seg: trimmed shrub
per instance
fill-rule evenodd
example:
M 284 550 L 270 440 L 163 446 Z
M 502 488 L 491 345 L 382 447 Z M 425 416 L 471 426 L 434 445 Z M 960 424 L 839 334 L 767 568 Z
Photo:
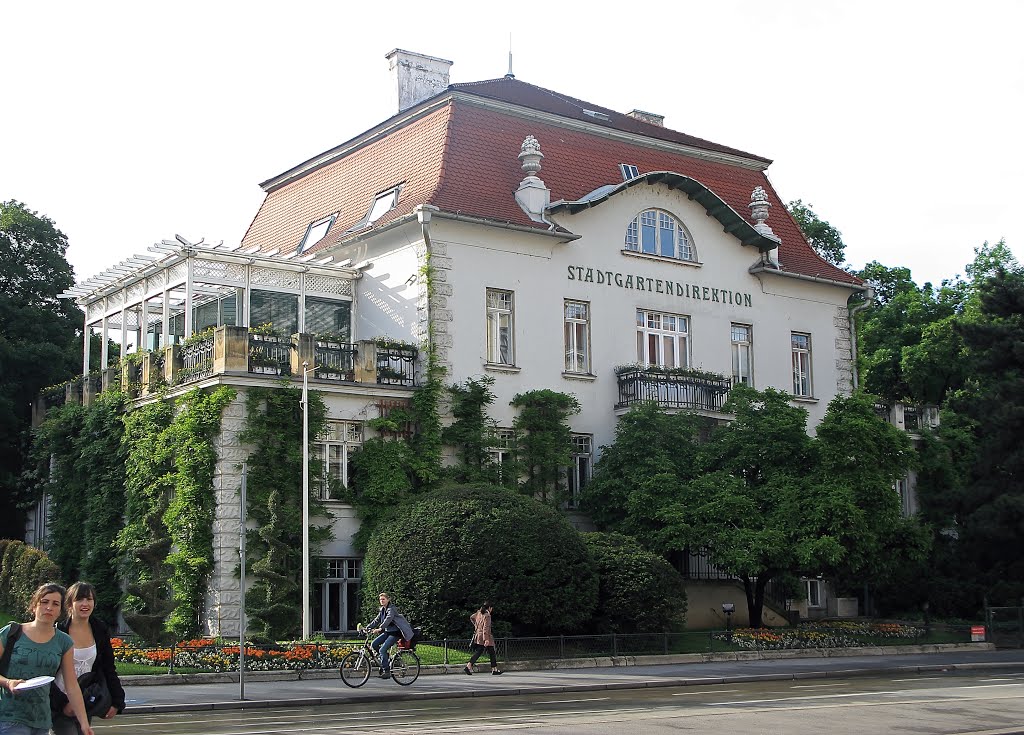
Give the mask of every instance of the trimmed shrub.
M 25 613 L 31 595 L 40 585 L 52 582 L 61 583 L 60 569 L 43 551 L 15 540 L 7 540 L 0 565 L 0 609 L 4 609 L 14 614 Z
M 685 579 L 663 558 L 644 549 L 633 538 L 617 533 L 592 532 L 580 534 L 594 561 L 599 575 L 599 591 L 597 608 L 594 615 L 593 631 L 600 633 L 629 633 L 670 632 L 684 628 L 687 606 Z
M 439 489 L 397 509 L 391 518 L 379 526 L 369 542 L 364 567 L 364 619 L 372 617 L 379 591 L 387 591 L 413 624 L 422 627 L 428 636 L 438 637 L 464 634 L 471 629 L 467 616 L 486 599 L 495 605 L 496 626 L 518 635 L 572 634 L 587 630 L 597 601 L 597 579 L 592 560 L 578 533 L 561 514 L 539 502 L 508 489 L 485 485 L 457 485 Z

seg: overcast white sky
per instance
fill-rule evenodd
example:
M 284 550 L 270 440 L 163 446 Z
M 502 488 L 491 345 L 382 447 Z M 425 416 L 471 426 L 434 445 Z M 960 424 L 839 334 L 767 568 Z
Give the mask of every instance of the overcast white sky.
M 68 256 L 80 281 L 178 232 L 192 240 L 239 242 L 264 197 L 258 183 L 369 128 L 392 114 L 386 53 L 397 47 L 451 59 L 453 83 L 503 76 L 511 32 L 516 78 L 624 112 L 637 108 L 665 115 L 668 127 L 774 159 L 768 173 L 784 201 L 800 198 L 843 233 L 849 263 L 858 268 L 870 260 L 910 268 L 918 283 L 952 277 L 972 260 L 974 246 L 1004 238 L 1020 260 L 1024 260 L 1024 209 L 1019 178 L 1024 168 L 1024 1 L 898 2 L 811 0 L 588 3 L 374 2 L 192 2 L 49 2 L 6 0 L 0 14 L 0 201 L 14 198 L 51 217 L 70 239 Z

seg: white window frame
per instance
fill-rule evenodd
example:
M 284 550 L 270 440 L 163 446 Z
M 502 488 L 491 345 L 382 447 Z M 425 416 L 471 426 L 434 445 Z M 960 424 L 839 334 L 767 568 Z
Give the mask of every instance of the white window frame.
M 515 366 L 515 299 L 513 291 L 495 288 L 486 288 L 486 359 L 488 364 Z M 507 335 L 507 344 L 503 346 L 502 334 Z
M 592 477 L 593 469 L 593 434 L 572 433 L 571 437 L 572 447 L 572 465 L 568 468 L 567 477 L 568 493 L 567 508 L 575 510 L 579 508 L 582 491 L 587 485 Z
M 566 299 L 563 306 L 564 330 L 564 368 L 567 373 L 591 374 L 590 325 L 590 302 Z
M 638 167 L 632 164 L 620 163 L 619 166 L 623 181 L 628 181 L 639 176 Z
M 821 609 L 826 607 L 825 593 L 823 580 L 815 578 L 809 578 L 805 580 L 805 589 L 808 609 Z
M 494 428 L 493 433 L 494 444 L 487 449 L 491 462 L 498 467 L 498 478 L 499 484 L 505 485 L 509 479 L 503 476 L 505 465 L 514 461 L 514 454 L 517 446 L 515 430 L 507 428 Z
M 752 338 L 752 326 L 747 324 L 731 323 L 730 331 L 732 366 L 732 385 L 742 384 L 753 387 L 753 361 Z
M 337 480 L 344 488 L 349 488 L 352 479 L 347 471 L 353 454 L 361 449 L 363 442 L 363 426 L 361 422 L 329 419 L 320 435 L 316 437 L 312 447 L 313 456 L 320 461 L 322 470 L 315 492 L 321 500 L 331 500 L 330 491 L 331 480 Z M 331 457 L 332 449 L 336 450 L 335 456 Z
M 624 238 L 624 250 L 636 252 L 655 257 L 669 258 L 689 262 L 697 262 L 696 250 L 689 232 L 679 219 L 665 210 L 652 208 L 640 212 L 627 226 Z M 671 244 L 665 242 L 666 233 L 672 233 L 672 240 Z M 648 229 L 651 233 L 651 238 L 644 236 Z
M 812 349 L 811 333 L 791 332 L 791 342 L 793 379 L 792 384 L 794 397 L 813 398 Z
M 328 216 L 310 223 L 304 235 L 297 248 L 297 253 L 301 254 L 321 240 L 328 234 L 337 216 L 337 212 Z M 313 235 L 319 228 L 323 228 L 323 232 L 315 239 L 311 239 Z
M 636 314 L 637 361 L 642 365 L 675 368 L 688 368 L 691 364 L 689 331 L 690 321 L 688 316 L 637 308 Z

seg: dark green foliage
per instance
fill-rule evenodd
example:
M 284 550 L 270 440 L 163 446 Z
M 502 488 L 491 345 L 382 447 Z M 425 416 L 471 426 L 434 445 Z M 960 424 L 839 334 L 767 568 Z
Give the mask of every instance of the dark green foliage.
M 51 557 L 68 576 L 68 580 L 76 580 L 80 577 L 82 562 L 85 552 L 85 537 L 82 531 L 87 520 L 89 487 L 87 474 L 79 456 L 81 436 L 88 409 L 71 403 L 51 409 L 34 433 L 32 450 L 30 455 L 33 465 L 38 467 L 38 482 L 33 495 L 41 500 L 45 493 L 50 497 L 49 531 L 47 541 Z
M 441 474 L 442 442 L 442 431 L 439 404 L 445 389 L 443 382 L 445 371 L 436 357 L 435 348 L 431 344 L 426 350 L 426 379 L 411 398 L 416 429 L 411 439 L 411 468 L 419 489 L 429 489 L 439 481 Z
M 48 217 L 39 215 L 16 200 L 0 202 L 0 377 L 0 536 L 16 538 L 24 532 L 24 510 L 32 500 L 32 489 L 19 481 L 28 447 L 28 433 L 31 416 L 30 404 L 42 388 L 65 381 L 81 370 L 81 342 L 76 333 L 82 328 L 83 316 L 70 300 L 59 300 L 57 295 L 74 285 L 73 270 L 66 260 L 67 238 Z
M 520 486 L 522 492 L 557 507 L 568 500 L 566 484 L 563 475 L 563 468 L 570 464 L 572 457 L 571 433 L 567 418 L 580 412 L 578 400 L 572 395 L 545 389 L 517 394 L 509 404 L 520 409 L 513 425 L 518 437 L 519 462 L 526 476 Z
M 994 604 L 1012 604 L 1024 597 L 1024 444 L 1020 441 L 1024 433 L 1024 269 L 1000 270 L 980 284 L 978 317 L 962 324 L 959 330 L 973 357 L 971 381 L 950 402 L 951 408 L 959 414 L 975 445 L 974 461 L 968 477 L 969 491 L 962 500 L 956 520 L 959 534 L 958 552 L 972 560 L 985 595 Z
M 636 405 L 618 420 L 614 444 L 604 447 L 592 480 L 583 491 L 582 506 L 600 528 L 618 531 L 638 539 L 649 548 L 661 548 L 656 535 L 661 523 L 657 518 L 658 511 L 678 494 L 680 484 L 693 479 L 698 471 L 696 438 L 699 432 L 700 418 L 690 413 L 665 413 L 652 402 Z
M 787 209 L 796 221 L 807 240 L 820 257 L 837 266 L 842 265 L 845 259 L 845 244 L 839 231 L 825 220 L 820 219 L 816 213 L 810 208 L 814 205 L 809 203 L 805 206 L 800 199 L 788 203 Z
M 124 394 L 109 390 L 97 397 L 86 412 L 81 436 L 76 444 L 79 466 L 86 478 L 86 518 L 84 526 L 84 552 L 78 579 L 88 581 L 96 587 L 96 614 L 104 620 L 115 621 L 121 597 L 121 591 L 117 573 L 117 553 L 114 542 L 124 522 L 125 496 L 125 453 L 122 442 L 123 429 Z
M 247 555 L 250 569 L 255 580 L 246 592 L 246 605 L 249 617 L 249 631 L 255 639 L 278 640 L 298 637 L 301 631 L 301 609 L 302 531 L 302 424 L 301 391 L 286 386 L 249 390 L 246 397 L 246 426 L 240 438 L 253 446 L 247 469 L 247 510 L 249 519 L 257 524 L 257 530 L 249 529 L 247 537 Z M 322 431 L 326 421 L 326 408 L 322 398 L 317 392 L 309 392 L 309 436 L 314 438 Z M 320 545 L 330 538 L 330 527 L 311 524 L 309 531 L 311 554 L 315 556 Z M 312 495 L 309 502 L 310 517 L 328 515 L 322 502 Z M 309 464 L 311 489 L 322 469 L 316 461 Z
M 479 379 L 467 379 L 463 384 L 454 384 L 448 387 L 453 422 L 442 431 L 444 444 L 455 448 L 458 463 L 449 470 L 455 482 L 480 482 L 497 483 L 499 479 L 498 467 L 492 460 L 488 448 L 493 445 L 493 421 L 487 417 L 487 408 L 495 401 L 492 388 L 494 380 L 493 376 L 485 376 Z
M 50 512 L 48 542 L 51 556 L 64 572 L 64 584 L 84 579 L 97 587 L 97 614 L 108 621 L 116 619 L 121 593 L 116 570 L 116 553 L 113 542 L 122 525 L 124 516 L 124 478 L 125 456 L 122 448 L 124 397 L 114 390 L 102 393 L 89 407 L 69 404 L 51 409 L 34 434 L 31 458 L 35 473 L 35 496 L 42 499 L 44 493 L 49 496 Z
M 422 626 L 429 637 L 464 635 L 471 629 L 467 616 L 486 599 L 494 603 L 498 617 L 517 635 L 569 634 L 587 631 L 597 600 L 597 579 L 591 558 L 578 534 L 558 512 L 532 499 L 501 487 L 461 485 L 436 490 L 396 508 L 394 517 L 376 530 L 368 545 L 364 571 L 364 610 L 375 610 L 379 591 L 391 591 L 394 600 L 414 625 Z
M 871 400 L 863 396 L 834 399 L 815 439 L 806 434 L 806 411 L 791 406 L 789 395 L 770 389 L 760 392 L 740 385 L 733 389 L 726 407 L 736 419 L 715 429 L 704 444 L 697 444 L 697 418 L 665 415 L 653 406 L 639 406 L 621 419 L 614 446 L 605 448 L 586 498 L 600 527 L 625 531 L 662 554 L 705 548 L 716 565 L 743 580 L 752 624 L 760 625 L 766 585 L 772 579 L 823 573 L 845 578 L 887 569 L 911 553 L 921 554 L 914 531 L 903 524 L 892 482 L 906 473 L 910 458 L 907 437 L 874 416 Z
M 594 532 L 580 534 L 595 563 L 599 579 L 598 604 L 589 631 L 595 633 L 637 633 L 670 632 L 684 628 L 687 605 L 684 578 L 664 559 L 642 548 L 636 540 L 622 534 Z
M 164 525 L 170 531 L 172 546 L 166 560 L 172 571 L 168 581 L 175 606 L 166 622 L 166 628 L 182 639 L 197 637 L 201 628 L 200 619 L 209 578 L 213 568 L 213 523 L 215 508 L 213 481 L 217 458 L 213 441 L 220 431 L 222 411 L 236 396 L 234 389 L 222 385 L 208 393 L 198 389 L 190 391 L 177 401 L 177 413 L 165 433 L 165 440 L 174 447 L 174 494 L 164 514 Z
M 170 534 L 164 523 L 164 517 L 174 485 L 173 445 L 163 439 L 173 418 L 174 406 L 170 401 L 158 401 L 146 405 L 126 415 L 123 442 L 126 455 L 125 466 L 125 509 L 126 525 L 118 534 L 114 543 L 119 552 L 119 572 L 126 585 L 126 593 L 122 603 L 124 620 L 142 640 L 151 645 L 168 642 L 170 637 L 164 628 L 165 621 L 173 607 L 168 581 L 172 572 L 166 561 L 171 545 Z
M 27 606 L 32 593 L 42 584 L 53 582 L 60 583 L 61 573 L 56 564 L 41 550 L 16 540 L 2 539 L 0 543 L 0 609 L 19 615 L 28 613 Z

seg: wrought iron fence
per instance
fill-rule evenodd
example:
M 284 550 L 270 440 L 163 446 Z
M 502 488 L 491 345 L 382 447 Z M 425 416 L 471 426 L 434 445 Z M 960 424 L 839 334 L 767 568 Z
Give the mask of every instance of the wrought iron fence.
M 343 381 L 354 381 L 354 368 L 357 349 L 356 344 L 316 341 L 314 347 L 315 376 L 320 379 Z
M 986 627 L 986 639 L 1001 648 L 1024 648 L 1024 607 L 986 607 L 985 611 Z
M 377 384 L 392 385 L 415 386 L 415 363 L 417 352 L 415 347 L 400 345 L 378 345 L 376 353 Z
M 272 335 L 255 334 L 251 332 L 249 334 L 248 371 L 252 373 L 279 375 L 291 375 L 291 352 L 292 348 L 291 339 Z
M 617 374 L 618 398 L 615 408 L 624 408 L 639 403 L 652 401 L 665 408 L 674 408 L 721 412 L 731 387 L 731 381 L 726 378 L 719 378 L 682 374 L 665 373 L 638 368 Z
M 180 384 L 189 381 L 207 377 L 213 373 L 213 356 L 214 338 L 212 334 L 207 338 L 202 339 L 182 347 L 180 354 L 182 366 L 177 375 L 176 382 Z

